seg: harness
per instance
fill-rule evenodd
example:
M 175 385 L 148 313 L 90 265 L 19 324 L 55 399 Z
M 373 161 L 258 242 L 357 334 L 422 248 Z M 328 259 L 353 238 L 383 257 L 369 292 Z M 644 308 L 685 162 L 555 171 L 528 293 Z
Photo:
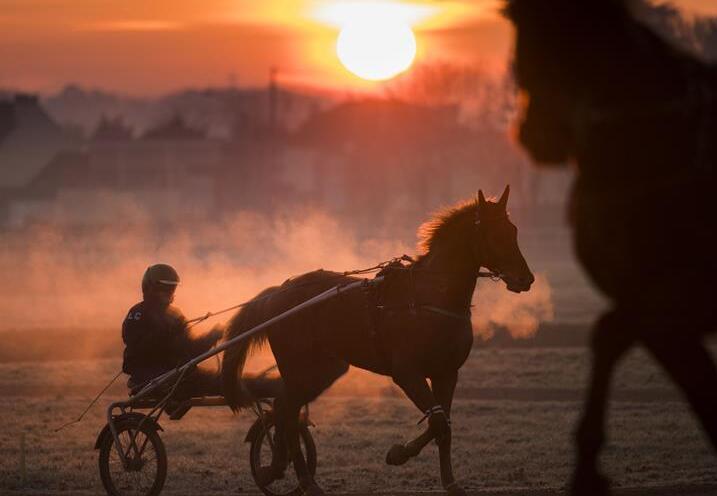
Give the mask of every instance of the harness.
M 380 363 L 389 364 L 390 360 L 382 341 L 383 336 L 379 331 L 381 320 L 387 313 L 396 312 L 406 312 L 414 318 L 421 312 L 428 312 L 465 323 L 471 324 L 471 312 L 469 308 L 464 312 L 458 312 L 429 304 L 417 303 L 416 296 L 415 273 L 420 272 L 446 274 L 446 271 L 435 271 L 428 269 L 416 268 L 414 259 L 406 254 L 383 264 L 375 277 L 383 277 L 382 283 L 372 285 L 370 280 L 361 288 L 365 295 L 366 309 L 370 316 L 369 333 L 377 357 Z M 386 304 L 383 300 L 382 286 L 389 283 L 391 279 L 398 272 L 408 273 L 409 297 L 407 303 L 393 304 Z M 479 271 L 476 277 L 487 277 L 493 280 L 499 280 L 501 275 L 491 272 L 483 272 Z

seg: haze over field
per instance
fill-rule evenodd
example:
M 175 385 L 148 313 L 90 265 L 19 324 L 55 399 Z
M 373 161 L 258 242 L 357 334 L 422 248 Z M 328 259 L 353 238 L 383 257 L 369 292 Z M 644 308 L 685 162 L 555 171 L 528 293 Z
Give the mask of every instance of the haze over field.
M 86 232 L 67 232 L 57 228 L 39 226 L 23 233 L 9 233 L 0 251 L 0 270 L 6 275 L 0 283 L 0 292 L 5 295 L 0 304 L 0 312 L 4 315 L 1 330 L 87 330 L 87 340 L 92 342 L 92 333 L 112 329 L 117 333 L 128 308 L 141 298 L 139 283 L 147 264 L 161 261 L 173 264 L 179 271 L 183 281 L 177 293 L 176 303 L 189 318 L 231 306 L 250 298 L 264 288 L 281 283 L 288 277 L 319 268 L 342 271 L 366 267 L 405 253 L 415 254 L 415 248 L 402 238 L 359 237 L 350 225 L 316 211 L 272 216 L 249 212 L 240 213 L 218 225 L 187 226 L 166 232 L 155 232 L 155 225 L 128 221 L 128 214 L 123 216 L 124 224 Z M 476 297 L 474 313 L 475 331 L 488 336 L 497 324 L 514 332 L 516 336 L 529 336 L 541 321 L 553 319 L 553 305 L 548 276 L 542 272 L 532 291 L 519 295 L 508 292 L 502 282 L 481 282 Z M 219 317 L 220 321 L 229 319 L 230 313 Z

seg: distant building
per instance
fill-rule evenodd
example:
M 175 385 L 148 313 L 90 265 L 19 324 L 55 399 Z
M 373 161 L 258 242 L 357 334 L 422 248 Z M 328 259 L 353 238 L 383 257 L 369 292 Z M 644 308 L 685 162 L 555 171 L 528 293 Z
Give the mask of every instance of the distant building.
M 103 115 L 99 123 L 89 139 L 93 142 L 125 142 L 133 140 L 134 133 L 131 127 L 125 124 L 122 118 L 118 117 L 113 118 L 109 118 Z
M 65 130 L 50 117 L 41 106 L 36 95 L 18 94 L 4 101 L 0 101 L 0 222 L 13 222 L 7 217 L 12 215 L 10 208 L 16 198 L 22 197 L 33 181 L 40 173 L 60 152 L 75 149 L 80 145 L 77 138 Z
M 474 194 L 477 188 L 499 193 L 507 182 L 515 182 L 526 164 L 509 141 L 507 135 L 491 130 L 476 131 L 460 123 L 458 106 L 426 106 L 385 99 L 364 99 L 343 103 L 313 116 L 292 135 L 290 150 L 284 157 L 284 172 L 307 197 L 336 210 L 365 211 L 423 217 L 425 212 Z
M 284 124 L 280 112 L 268 119 L 246 120 L 231 137 L 218 138 L 193 125 L 178 113 L 138 134 L 119 117 L 103 117 L 85 141 L 73 138 L 47 115 L 35 97 L 19 95 L 0 102 L 0 228 L 48 223 L 87 226 L 125 222 L 180 224 L 205 221 L 244 210 L 276 212 L 286 208 L 315 206 L 369 228 L 391 216 L 403 220 L 411 228 L 431 210 L 473 195 L 479 187 L 488 195 L 500 193 L 508 182 L 513 189 L 510 208 L 533 211 L 537 205 L 557 205 L 564 196 L 564 187 L 553 178 L 543 184 L 536 169 L 532 168 L 506 133 L 493 129 L 473 129 L 461 124 L 457 106 L 425 106 L 394 100 L 371 98 L 345 102 L 324 110 L 317 108 L 294 130 Z

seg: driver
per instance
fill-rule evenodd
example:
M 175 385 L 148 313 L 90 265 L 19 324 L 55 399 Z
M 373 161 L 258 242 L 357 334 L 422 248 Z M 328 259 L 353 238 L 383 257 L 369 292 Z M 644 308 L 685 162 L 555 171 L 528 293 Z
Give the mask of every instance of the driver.
M 211 331 L 200 338 L 194 339 L 190 337 L 186 319 L 180 310 L 172 304 L 176 289 L 180 282 L 179 275 L 174 268 L 166 264 L 156 264 L 147 268 L 142 279 L 143 300 L 132 307 L 127 314 L 122 326 L 122 336 L 125 346 L 122 371 L 130 376 L 127 384 L 129 388 L 133 389 L 207 351 L 221 339 L 223 331 L 221 326 L 215 326 Z M 197 368 L 186 375 L 180 387 L 180 394 L 184 396 L 219 396 L 223 394 L 222 390 L 221 375 L 213 371 Z M 269 379 L 262 377 L 250 378 L 245 385 L 254 397 L 275 397 L 281 384 L 280 379 Z
M 179 275 L 172 266 L 164 264 L 156 264 L 147 268 L 142 279 L 143 300 L 129 310 L 122 326 L 122 337 L 125 344 L 123 364 L 123 371 L 130 376 L 127 386 L 134 388 L 160 375 L 173 369 L 194 357 L 209 350 L 222 337 L 222 330 L 216 327 L 200 339 L 192 339 L 189 334 L 185 318 L 181 311 L 172 305 L 176 288 L 180 282 Z M 185 381 L 193 390 L 187 392 L 193 396 L 221 395 L 221 386 L 216 374 L 197 368 Z

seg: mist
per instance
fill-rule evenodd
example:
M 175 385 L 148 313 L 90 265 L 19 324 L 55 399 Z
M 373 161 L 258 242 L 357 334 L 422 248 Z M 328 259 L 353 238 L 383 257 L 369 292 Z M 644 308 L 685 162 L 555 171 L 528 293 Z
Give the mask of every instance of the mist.
M 123 221 L 90 229 L 73 229 L 60 225 L 38 225 L 19 231 L 7 232 L 0 248 L 0 269 L 4 275 L 0 283 L 0 315 L 0 331 L 21 331 L 40 343 L 54 333 L 70 331 L 82 337 L 66 345 L 91 354 L 94 343 L 118 342 L 117 357 L 121 352 L 119 339 L 122 321 L 128 309 L 141 299 L 140 278 L 148 265 L 168 262 L 177 269 L 182 281 L 177 291 L 175 303 L 189 319 L 229 307 L 249 299 L 266 287 L 280 284 L 289 277 L 320 268 L 339 271 L 367 267 L 396 256 L 415 253 L 414 240 L 391 239 L 381 236 L 358 235 L 349 222 L 316 209 L 297 210 L 274 214 L 240 211 L 214 223 L 200 223 L 168 228 L 150 222 L 139 207 L 125 204 L 112 214 Z M 503 282 L 481 282 L 475 294 L 473 320 L 476 333 L 485 338 L 497 327 L 507 328 L 515 337 L 525 337 L 534 332 L 540 321 L 552 318 L 552 305 L 550 287 L 545 277 L 539 276 L 530 292 L 519 295 L 508 292 Z M 213 325 L 227 321 L 235 312 L 227 312 L 195 327 L 192 332 L 204 332 Z M 117 209 L 117 202 L 111 201 L 102 207 L 93 208 Z M 391 232 L 383 227 L 378 233 Z

